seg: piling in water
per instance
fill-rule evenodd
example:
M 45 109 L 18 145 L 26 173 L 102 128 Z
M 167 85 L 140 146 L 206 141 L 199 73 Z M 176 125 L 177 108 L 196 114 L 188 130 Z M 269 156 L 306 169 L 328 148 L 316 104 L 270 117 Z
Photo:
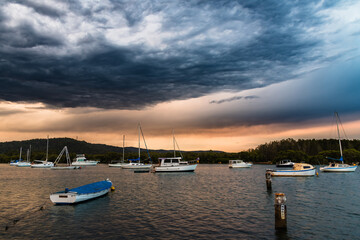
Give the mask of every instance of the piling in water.
M 275 229 L 286 229 L 287 227 L 286 210 L 287 212 L 286 205 L 286 197 L 284 193 L 275 193 L 275 205 L 274 203 L 275 209 Z
M 266 182 L 267 190 L 271 190 L 272 188 L 272 183 L 271 174 L 271 170 L 266 170 L 265 176 L 266 178 Z

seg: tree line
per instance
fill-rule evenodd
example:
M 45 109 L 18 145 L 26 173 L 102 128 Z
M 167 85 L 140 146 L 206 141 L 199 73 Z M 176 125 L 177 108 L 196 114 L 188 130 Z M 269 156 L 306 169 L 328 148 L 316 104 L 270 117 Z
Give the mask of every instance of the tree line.
M 245 161 L 256 163 L 266 163 L 273 164 L 280 160 L 289 159 L 295 162 L 306 162 L 312 164 L 326 164 L 330 161 L 325 157 L 340 158 L 339 143 L 337 139 L 303 139 L 295 140 L 290 138 L 277 141 L 273 141 L 268 143 L 262 144 L 255 148 L 235 153 L 230 153 L 219 151 L 187 151 L 181 152 L 185 160 L 194 160 L 199 158 L 201 163 L 220 163 L 227 164 L 230 159 L 241 159 Z M 102 163 L 108 163 L 116 161 L 121 161 L 123 148 L 101 144 L 93 144 L 69 138 L 55 138 L 50 140 L 49 149 L 49 161 L 54 161 L 64 146 L 68 146 L 71 159 L 75 158 L 77 154 L 82 153 L 86 154 L 87 159 L 98 160 Z M 0 143 L 0 163 L 6 163 L 19 158 L 19 148 L 23 148 L 22 158 L 26 160 L 26 150 L 31 147 L 31 160 L 45 160 L 46 152 L 46 139 L 32 139 L 34 140 L 6 142 Z M 343 152 L 345 162 L 350 163 L 355 163 L 360 161 L 360 140 L 342 140 Z M 149 150 L 141 149 L 141 159 L 147 161 L 158 162 L 158 158 L 163 157 L 173 157 L 174 153 L 170 150 Z M 126 147 L 124 159 L 134 159 L 138 157 L 138 149 L 133 147 Z M 178 152 L 176 156 L 180 156 Z

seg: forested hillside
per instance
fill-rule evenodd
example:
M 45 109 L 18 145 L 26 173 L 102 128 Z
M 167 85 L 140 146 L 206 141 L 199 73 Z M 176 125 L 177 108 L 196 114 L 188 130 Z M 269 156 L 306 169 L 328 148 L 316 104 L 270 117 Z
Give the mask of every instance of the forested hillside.
M 245 161 L 250 161 L 256 163 L 274 163 L 282 159 L 290 159 L 296 162 L 308 162 L 314 164 L 325 164 L 329 161 L 325 157 L 339 158 L 340 157 L 338 140 L 333 139 L 309 140 L 302 140 L 287 139 L 279 141 L 275 141 L 263 144 L 253 149 L 236 153 L 228 153 L 220 151 L 194 151 L 182 152 L 184 159 L 189 161 L 200 157 L 200 163 L 227 163 L 231 159 L 242 159 Z M 122 159 L 122 148 L 118 147 L 101 144 L 93 144 L 69 138 L 54 138 L 49 140 L 49 160 L 54 161 L 64 146 L 68 147 L 72 159 L 77 154 L 84 153 L 88 159 L 93 159 L 100 160 L 102 164 Z M 0 162 L 6 163 L 11 160 L 19 158 L 19 150 L 21 146 L 23 150 L 22 159 L 26 158 L 26 151 L 31 147 L 31 160 L 39 159 L 45 159 L 46 145 L 46 139 L 34 139 L 32 140 L 6 142 L 0 143 Z M 342 140 L 343 151 L 345 162 L 351 163 L 360 161 L 360 140 Z M 173 156 L 173 150 L 151 150 L 141 149 L 141 155 L 142 159 L 148 159 L 150 154 L 152 161 L 157 162 L 158 157 L 168 157 Z M 137 158 L 138 153 L 138 149 L 133 147 L 125 147 L 125 159 L 133 158 Z

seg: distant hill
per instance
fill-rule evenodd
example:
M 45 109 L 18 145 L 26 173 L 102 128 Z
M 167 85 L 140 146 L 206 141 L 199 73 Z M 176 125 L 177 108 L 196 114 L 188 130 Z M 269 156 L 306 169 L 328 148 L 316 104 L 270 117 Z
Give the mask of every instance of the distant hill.
M 122 147 L 111 146 L 104 144 L 94 144 L 84 141 L 80 141 L 70 138 L 49 138 L 49 159 L 53 161 L 63 148 L 66 145 L 72 158 L 75 157 L 75 154 L 80 154 L 84 153 L 88 158 L 97 159 L 103 162 L 109 162 L 110 160 L 121 159 L 123 151 Z M 26 151 L 31 147 L 31 160 L 38 159 L 45 159 L 47 139 L 31 139 L 31 140 L 4 142 L 0 142 L 0 162 L 9 162 L 10 160 L 19 158 L 19 150 L 22 146 L 22 158 L 26 159 Z M 173 156 L 173 150 L 166 150 L 160 149 L 158 150 L 149 150 L 150 154 L 153 159 L 163 156 Z M 138 148 L 132 147 L 125 147 L 125 158 L 137 158 Z M 148 156 L 146 149 L 141 149 L 142 158 L 146 159 Z M 205 153 L 209 151 L 196 151 L 188 153 L 198 154 Z M 221 153 L 221 151 L 213 151 L 216 153 Z

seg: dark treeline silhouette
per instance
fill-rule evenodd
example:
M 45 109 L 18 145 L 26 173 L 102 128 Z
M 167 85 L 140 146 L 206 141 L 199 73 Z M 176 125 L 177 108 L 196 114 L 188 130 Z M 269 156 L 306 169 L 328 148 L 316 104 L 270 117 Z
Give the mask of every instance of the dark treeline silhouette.
M 329 161 L 325 157 L 340 158 L 339 143 L 337 139 L 303 140 L 285 139 L 283 140 L 262 144 L 253 149 L 236 153 L 230 153 L 219 151 L 187 151 L 181 152 L 185 160 L 193 160 L 200 157 L 200 163 L 227 163 L 231 159 L 240 159 L 257 163 L 274 163 L 283 159 L 290 159 L 295 162 L 305 162 L 313 164 L 325 164 Z M 93 144 L 69 138 L 53 138 L 49 140 L 49 160 L 54 161 L 64 146 L 68 147 L 71 158 L 75 158 L 76 154 L 84 153 L 88 159 L 95 160 L 99 160 L 103 163 L 109 163 L 113 161 L 120 161 L 122 158 L 122 148 L 103 144 Z M 46 150 L 46 139 L 31 139 L 33 140 L 5 142 L 0 143 L 0 163 L 6 163 L 19 158 L 19 148 L 23 147 L 23 153 L 22 158 L 26 159 L 26 150 L 31 147 L 31 160 L 45 160 Z M 343 152 L 345 162 L 349 163 L 358 162 L 360 159 L 360 140 L 342 140 Z M 173 150 L 149 150 L 152 161 L 156 163 L 159 157 L 173 157 Z M 138 157 L 138 149 L 134 147 L 125 147 L 125 159 L 132 159 Z M 141 159 L 149 161 L 146 149 L 141 149 Z

